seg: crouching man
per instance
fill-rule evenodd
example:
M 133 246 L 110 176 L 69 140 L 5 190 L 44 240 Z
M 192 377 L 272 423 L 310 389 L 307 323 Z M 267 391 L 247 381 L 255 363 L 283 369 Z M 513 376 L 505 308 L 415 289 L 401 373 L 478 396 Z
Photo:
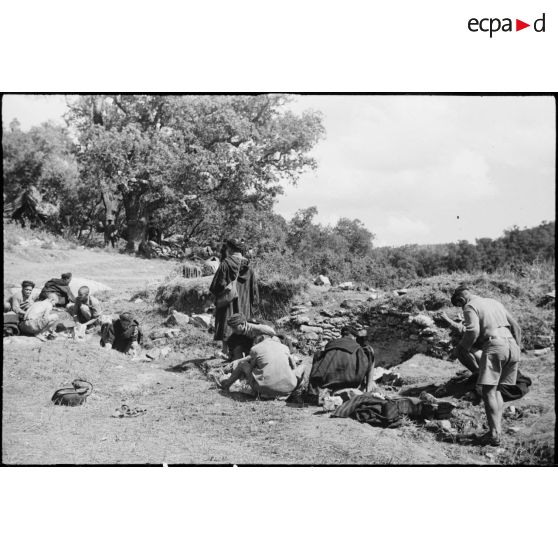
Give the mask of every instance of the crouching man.
M 90 289 L 86 286 L 82 286 L 79 290 L 74 304 L 68 307 L 68 309 L 77 319 L 79 323 L 84 324 L 89 322 L 89 326 L 94 326 L 97 322 L 101 314 L 101 309 L 100 302 L 94 297 L 90 295 Z
M 130 312 L 125 312 L 120 315 L 118 319 L 103 323 L 101 327 L 101 336 L 100 345 L 107 349 L 114 349 L 126 354 L 134 355 L 139 351 L 143 335 L 138 321 L 134 318 Z
M 359 337 L 362 345 L 356 341 L 359 333 L 354 327 L 346 326 L 341 331 L 342 338 L 329 341 L 323 350 L 314 355 L 311 372 L 309 378 L 308 394 L 317 395 L 319 390 L 326 388 L 332 391 L 348 388 L 359 388 L 365 391 L 369 389 L 374 391 L 375 385 L 373 379 L 368 386 L 368 379 L 372 374 L 374 362 L 374 352 L 362 338 L 366 339 L 366 333 Z
M 464 319 L 464 334 L 454 353 L 460 362 L 478 377 L 477 385 L 481 387 L 489 430 L 479 441 L 496 446 L 500 444 L 501 432 L 501 425 L 504 403 L 498 386 L 516 384 L 520 357 L 521 330 L 516 320 L 499 301 L 488 298 L 482 298 L 471 293 L 467 286 L 461 285 L 454 292 L 451 299 L 452 304 L 463 309 Z
M 58 314 L 53 310 L 58 300 L 58 296 L 54 293 L 48 293 L 46 299 L 33 303 L 25 313 L 22 320 L 19 325 L 19 329 L 25 334 L 34 336 L 42 341 L 56 338 L 55 328 L 59 320 Z
M 228 338 L 226 343 L 228 348 L 228 354 L 231 360 L 237 360 L 249 354 L 255 339 L 260 336 L 275 336 L 276 332 L 271 326 L 249 322 L 243 314 L 235 313 L 228 319 L 227 323 L 232 330 L 232 334 Z
M 247 380 L 255 395 L 264 399 L 283 398 L 288 397 L 301 381 L 303 367 L 298 367 L 287 346 L 283 345 L 276 337 L 266 337 L 262 335 L 256 338 L 248 356 L 235 361 L 227 366 L 231 371 L 230 377 L 219 384 L 224 389 L 229 389 L 234 382 L 243 378 Z

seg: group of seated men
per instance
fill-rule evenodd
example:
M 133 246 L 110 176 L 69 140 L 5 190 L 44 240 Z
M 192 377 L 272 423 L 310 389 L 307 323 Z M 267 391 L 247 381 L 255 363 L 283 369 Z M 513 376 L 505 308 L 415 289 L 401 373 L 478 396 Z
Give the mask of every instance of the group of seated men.
M 342 329 L 341 338 L 329 341 L 323 349 L 315 354 L 311 362 L 298 362 L 285 339 L 278 336 L 272 326 L 248 322 L 242 314 L 233 314 L 228 322 L 234 333 L 227 340 L 230 362 L 225 368 L 228 377 L 219 381 L 220 387 L 227 390 L 238 380 L 245 380 L 254 394 L 262 398 L 285 398 L 296 395 L 305 398 L 317 398 L 321 389 L 327 389 L 333 392 L 340 389 L 353 388 L 369 391 L 374 388 L 372 373 L 374 365 L 374 352 L 367 342 L 367 335 L 365 331 L 357 331 L 349 326 Z
M 4 300 L 4 314 L 10 314 L 17 319 L 19 331 L 24 335 L 33 336 L 42 341 L 52 340 L 57 337 L 57 330 L 68 328 L 63 316 L 70 317 L 86 331 L 93 331 L 96 326 L 101 324 L 101 347 L 112 348 L 121 352 L 128 353 L 134 352 L 141 342 L 142 334 L 139 324 L 127 311 L 114 320 L 109 317 L 103 320 L 101 305 L 98 299 L 91 295 L 89 286 L 81 286 L 76 297 L 70 287 L 72 273 L 63 273 L 60 278 L 53 278 L 47 281 L 38 295 L 34 295 L 35 282 L 25 279 L 21 285 L 21 289 L 14 293 L 8 300 Z

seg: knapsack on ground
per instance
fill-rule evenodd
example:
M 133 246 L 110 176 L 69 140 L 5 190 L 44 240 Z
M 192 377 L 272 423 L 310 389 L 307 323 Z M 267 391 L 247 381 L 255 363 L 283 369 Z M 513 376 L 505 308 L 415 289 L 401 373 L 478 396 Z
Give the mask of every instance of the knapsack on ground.
M 4 313 L 3 320 L 3 337 L 14 336 L 19 335 L 20 331 L 18 326 L 19 322 L 19 318 L 17 314 L 11 312 L 9 313 Z
M 520 372 L 518 372 L 516 383 L 515 385 L 500 385 L 498 389 L 502 396 L 503 401 L 505 402 L 517 400 L 521 398 L 529 392 L 529 389 L 532 383 L 531 379 Z
M 83 405 L 86 401 L 87 397 L 91 394 L 93 387 L 91 383 L 84 380 L 77 379 L 72 382 L 72 387 L 62 388 L 56 391 L 51 398 L 55 405 L 68 406 L 76 406 Z

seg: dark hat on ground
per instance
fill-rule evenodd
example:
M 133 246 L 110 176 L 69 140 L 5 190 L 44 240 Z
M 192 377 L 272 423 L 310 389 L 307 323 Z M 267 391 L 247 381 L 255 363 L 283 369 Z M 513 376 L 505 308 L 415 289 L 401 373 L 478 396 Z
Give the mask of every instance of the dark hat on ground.
M 247 321 L 246 317 L 243 314 L 237 313 L 235 314 L 234 314 L 228 319 L 227 324 L 232 327 L 237 327 L 243 324 Z
M 63 273 L 61 276 L 62 279 L 65 280 L 71 280 L 72 276 L 72 273 Z
M 243 251 L 243 244 L 239 239 L 231 238 L 226 241 L 226 244 L 230 249 L 241 252 Z
M 35 287 L 35 283 L 31 281 L 27 280 L 24 280 L 21 284 L 22 288 L 27 288 L 25 287 L 30 286 L 33 288 Z

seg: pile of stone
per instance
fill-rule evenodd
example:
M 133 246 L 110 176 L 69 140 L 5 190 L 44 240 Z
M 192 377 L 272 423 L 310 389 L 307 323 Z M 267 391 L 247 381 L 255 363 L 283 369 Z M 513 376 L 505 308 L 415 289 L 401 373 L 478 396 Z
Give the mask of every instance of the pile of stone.
M 405 341 L 409 346 L 409 352 L 420 353 L 441 358 L 447 358 L 455 340 L 451 331 L 445 327 L 437 327 L 435 319 L 435 313 L 427 312 L 414 313 L 398 311 L 386 305 L 371 306 L 359 299 L 346 299 L 336 308 L 329 308 L 318 311 L 312 307 L 312 302 L 291 306 L 290 315 L 279 320 L 278 325 L 291 329 L 295 337 L 295 345 L 304 353 L 308 354 L 325 346 L 327 342 L 340 337 L 342 327 L 349 325 L 358 329 L 367 329 L 372 347 L 376 341 L 390 343 L 396 340 Z

